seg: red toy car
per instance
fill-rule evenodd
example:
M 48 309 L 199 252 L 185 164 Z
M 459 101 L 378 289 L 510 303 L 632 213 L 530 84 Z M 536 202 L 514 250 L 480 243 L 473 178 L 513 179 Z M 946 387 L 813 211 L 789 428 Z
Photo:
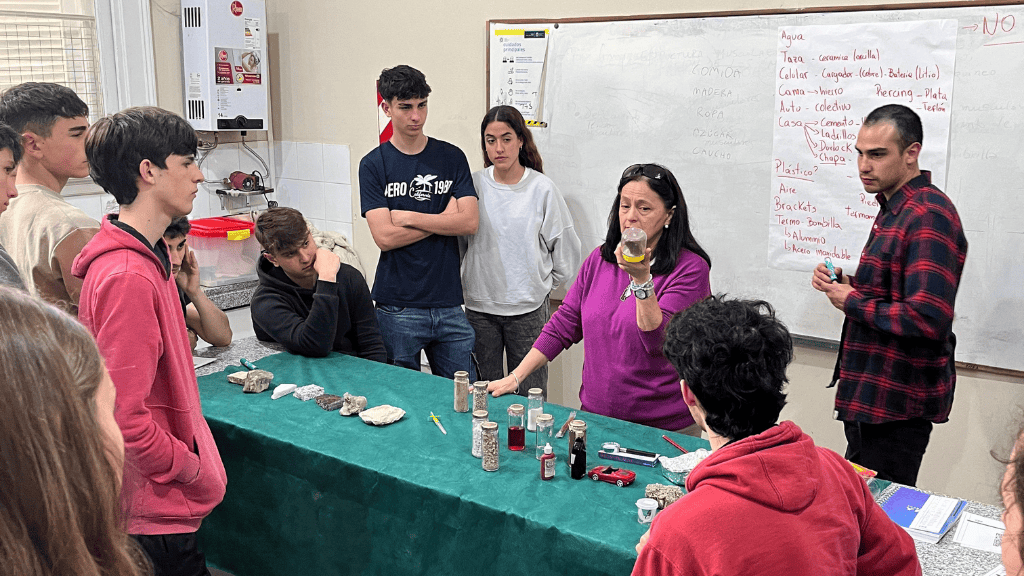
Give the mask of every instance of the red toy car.
M 630 484 L 635 480 L 636 474 L 629 470 L 600 465 L 591 469 L 588 474 L 594 481 L 602 481 L 615 484 L 621 488 Z

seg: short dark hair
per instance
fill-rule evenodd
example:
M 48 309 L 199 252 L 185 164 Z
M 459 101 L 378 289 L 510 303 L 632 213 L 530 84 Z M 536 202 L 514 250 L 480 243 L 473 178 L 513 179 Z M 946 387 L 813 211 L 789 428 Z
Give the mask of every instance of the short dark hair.
M 295 248 L 302 244 L 308 236 L 309 231 L 308 226 L 302 214 L 296 209 L 284 207 L 270 208 L 259 216 L 255 224 L 255 235 L 263 250 L 272 255 L 277 255 Z
M 491 108 L 485 116 L 481 124 L 481 142 L 485 168 L 493 164 L 487 154 L 487 145 L 485 137 L 486 128 L 493 122 L 502 122 L 509 126 L 523 143 L 518 153 L 518 158 L 521 165 L 527 168 L 543 173 L 543 162 L 538 149 L 526 124 L 525 120 L 519 110 L 511 106 L 502 105 Z
M 384 101 L 390 104 L 393 99 L 404 100 L 416 98 L 428 98 L 432 88 L 427 84 L 424 74 L 418 70 L 407 65 L 399 65 L 382 71 L 378 79 L 378 91 Z
M 102 118 L 90 127 L 86 136 L 86 152 L 90 167 L 90 173 L 95 182 L 114 197 L 119 205 L 129 205 L 135 200 L 138 193 L 139 166 L 142 161 L 147 159 L 160 169 L 166 169 L 166 159 L 173 154 L 183 156 L 196 155 L 199 138 L 191 125 L 177 114 L 155 107 L 134 107 Z
M 787 381 L 786 369 L 793 356 L 791 335 L 785 325 L 775 317 L 774 309 L 766 301 L 726 300 L 724 295 L 717 295 L 692 305 L 672 318 L 665 331 L 664 353 L 695 396 L 706 413 L 705 423 L 712 431 L 734 440 L 758 434 L 775 425 L 787 396 L 782 390 Z
M 896 129 L 900 140 L 898 143 L 901 152 L 914 143 L 923 143 L 923 129 L 920 116 L 908 107 L 897 104 L 890 104 L 874 109 L 865 119 L 862 126 L 867 127 L 882 122 L 891 122 Z
M 87 117 L 89 113 L 88 105 L 70 88 L 56 83 L 26 82 L 7 89 L 0 96 L 0 121 L 9 125 L 19 134 L 30 131 L 44 138 L 49 137 L 54 123 L 61 118 Z
M 0 150 L 7 149 L 11 151 L 15 165 L 21 160 L 24 150 L 21 137 L 13 128 L 6 124 L 0 122 Z
M 710 257 L 693 235 L 689 225 L 688 209 L 679 184 L 670 170 L 663 166 L 655 164 L 648 164 L 664 174 L 665 178 L 650 178 L 644 175 L 642 170 L 628 178 L 620 178 L 615 198 L 609 214 L 608 230 L 605 241 L 601 248 L 601 256 L 607 263 L 617 264 L 615 251 L 621 239 L 621 232 L 618 216 L 622 190 L 628 182 L 643 181 L 659 196 L 667 209 L 676 208 L 667 228 L 662 234 L 654 249 L 652 256 L 654 263 L 651 268 L 652 275 L 666 274 L 674 270 L 681 252 L 684 248 L 700 257 L 711 267 Z
M 181 216 L 173 219 L 164 232 L 162 236 L 169 238 L 185 237 L 191 229 L 191 225 L 190 222 L 186 216 Z

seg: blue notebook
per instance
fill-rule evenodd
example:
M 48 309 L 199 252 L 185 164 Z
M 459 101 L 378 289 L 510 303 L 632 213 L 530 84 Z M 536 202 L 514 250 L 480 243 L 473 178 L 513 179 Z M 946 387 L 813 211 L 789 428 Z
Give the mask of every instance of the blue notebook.
M 930 499 L 941 499 L 945 497 L 935 496 L 911 487 L 899 486 L 882 504 L 882 508 L 893 521 L 905 529 L 915 539 L 931 543 L 937 543 L 942 537 L 953 526 L 965 507 L 966 501 L 959 499 L 951 499 L 955 504 L 942 520 L 941 528 L 936 531 L 925 530 L 911 527 L 923 508 Z

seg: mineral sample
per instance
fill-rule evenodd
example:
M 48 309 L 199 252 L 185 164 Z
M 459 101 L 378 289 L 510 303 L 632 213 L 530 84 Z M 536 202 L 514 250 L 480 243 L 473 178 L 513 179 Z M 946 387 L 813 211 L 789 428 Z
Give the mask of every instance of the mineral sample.
M 273 374 L 266 370 L 256 369 L 248 372 L 243 387 L 243 392 L 248 393 L 260 393 L 268 389 L 273 378 Z
M 306 401 L 316 398 L 324 393 L 323 387 L 316 385 L 308 385 L 306 386 L 298 387 L 293 394 L 297 398 L 301 400 Z
M 342 397 L 332 394 L 323 394 L 315 399 L 316 403 L 323 409 L 327 411 L 332 411 L 340 409 L 344 402 Z
M 363 411 L 367 404 L 367 399 L 363 396 L 354 396 L 346 392 L 343 397 L 343 405 L 340 410 L 340 414 L 343 416 L 349 416 L 357 414 Z
M 399 408 L 385 404 L 365 410 L 359 413 L 360 418 L 366 423 L 379 426 L 387 425 L 397 421 L 404 416 L 405 411 Z
M 297 385 L 288 383 L 289 384 L 280 384 L 275 387 L 272 393 L 272 399 L 275 400 L 284 396 L 293 393 L 297 389 Z
M 239 371 L 227 375 L 228 382 L 240 385 L 244 385 L 245 381 L 248 371 Z
M 683 496 L 683 490 L 678 486 L 673 486 L 661 484 L 648 484 L 645 489 L 645 496 L 658 501 L 660 508 L 664 508 L 671 504 Z

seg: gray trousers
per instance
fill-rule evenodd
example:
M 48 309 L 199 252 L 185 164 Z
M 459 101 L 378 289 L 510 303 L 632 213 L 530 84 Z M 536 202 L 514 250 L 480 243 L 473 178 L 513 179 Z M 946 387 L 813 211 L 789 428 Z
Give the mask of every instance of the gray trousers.
M 549 305 L 546 299 L 538 309 L 524 314 L 512 316 L 500 316 L 466 309 L 466 315 L 476 334 L 474 350 L 480 369 L 479 380 L 500 380 L 517 367 L 532 347 L 549 317 Z M 548 368 L 546 364 L 521 381 L 518 394 L 526 397 L 529 388 L 541 388 L 547 398 Z M 503 356 L 507 356 L 509 371 L 505 372 Z

